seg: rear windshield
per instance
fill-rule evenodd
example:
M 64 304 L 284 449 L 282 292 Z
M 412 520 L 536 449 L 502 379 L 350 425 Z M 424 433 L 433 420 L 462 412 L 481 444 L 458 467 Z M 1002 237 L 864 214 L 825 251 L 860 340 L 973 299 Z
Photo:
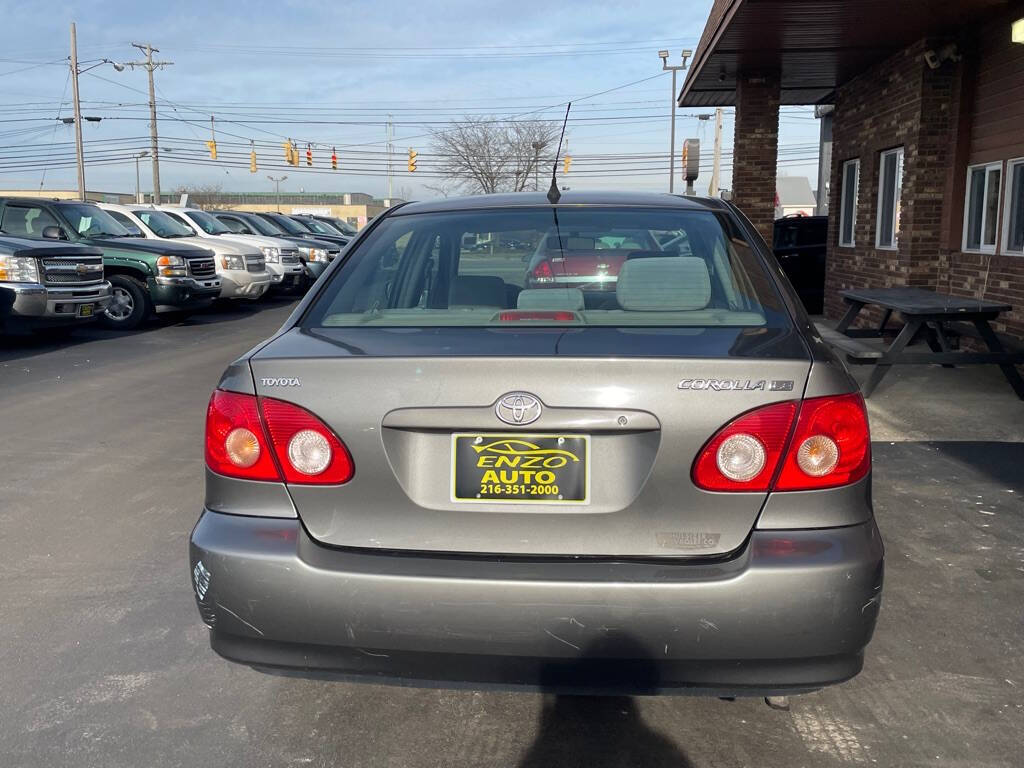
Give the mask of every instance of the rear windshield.
M 708 211 L 593 207 L 462 211 L 386 217 L 348 256 L 306 315 L 304 327 L 371 326 L 465 326 L 540 325 L 788 327 L 789 321 L 772 279 L 729 217 Z

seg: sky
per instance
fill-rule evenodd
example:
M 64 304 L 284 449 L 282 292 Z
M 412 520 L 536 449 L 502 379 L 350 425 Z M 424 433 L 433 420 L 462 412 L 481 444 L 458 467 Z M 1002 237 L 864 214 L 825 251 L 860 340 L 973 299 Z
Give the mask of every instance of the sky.
M 268 175 L 287 175 L 282 192 L 362 192 L 386 196 L 386 122 L 393 120 L 393 195 L 414 198 L 434 197 L 429 133 L 465 116 L 562 121 L 567 100 L 573 101 L 567 134 L 573 164 L 561 184 L 575 188 L 668 189 L 671 75 L 661 71 L 658 49 L 668 49 L 677 63 L 684 48 L 696 49 L 711 1 L 604 3 L 534 0 L 494 4 L 461 1 L 427 3 L 254 1 L 241 4 L 206 2 L 143 3 L 135 2 L 46 3 L 9 5 L 0 34 L 0 188 L 75 188 L 73 127 L 57 120 L 72 115 L 68 63 L 70 22 L 76 21 L 80 67 L 80 87 L 83 117 L 102 117 L 99 122 L 83 121 L 87 189 L 111 192 L 135 191 L 135 154 L 150 148 L 146 73 L 141 67 L 120 72 L 99 60 L 138 61 L 144 56 L 131 42 L 150 43 L 160 51 L 154 59 L 174 62 L 156 73 L 162 192 L 183 186 L 219 185 L 226 191 L 273 191 Z M 816 179 L 818 124 L 809 108 L 784 107 L 780 123 L 780 173 Z M 714 121 L 696 119 L 711 110 L 677 110 L 676 166 L 683 138 L 702 138 L 702 168 L 696 191 L 707 192 Z M 731 187 L 733 109 L 724 109 L 722 189 Z M 302 167 L 283 167 L 282 143 L 291 137 L 300 148 Z M 421 154 L 416 174 L 406 171 L 406 151 L 413 147 Z M 150 160 L 141 160 L 142 191 L 151 190 Z M 218 161 L 210 161 L 204 141 L 217 140 Z M 256 150 L 258 173 L 249 172 L 249 151 Z M 311 146 L 315 166 L 305 167 L 306 144 Z M 332 150 L 338 153 L 339 170 L 329 169 Z

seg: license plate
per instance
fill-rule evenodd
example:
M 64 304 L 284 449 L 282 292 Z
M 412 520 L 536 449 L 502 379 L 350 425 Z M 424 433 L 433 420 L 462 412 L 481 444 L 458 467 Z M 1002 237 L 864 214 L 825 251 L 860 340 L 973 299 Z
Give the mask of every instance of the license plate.
M 92 317 L 94 309 L 94 304 L 83 304 L 78 307 L 78 317 Z
M 589 436 L 576 434 L 565 435 L 508 433 L 457 433 L 452 435 L 452 500 L 461 502 L 506 503 L 588 504 L 590 483 L 589 462 Z

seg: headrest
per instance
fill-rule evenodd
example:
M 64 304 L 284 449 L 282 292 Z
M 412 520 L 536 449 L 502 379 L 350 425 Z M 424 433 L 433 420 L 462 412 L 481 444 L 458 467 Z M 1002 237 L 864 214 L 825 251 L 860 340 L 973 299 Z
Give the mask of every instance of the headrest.
M 453 279 L 449 300 L 449 307 L 463 306 L 480 307 L 478 306 L 505 308 L 507 300 L 505 284 L 501 277 L 484 275 L 460 275 Z
M 711 295 L 710 276 L 706 265 L 702 258 L 677 256 L 665 258 L 640 258 L 627 260 L 620 269 L 616 289 L 617 300 L 624 310 L 637 311 L 683 311 L 704 309 L 710 301 Z
M 518 294 L 517 309 L 563 310 L 578 311 L 584 310 L 584 294 L 579 288 L 543 288 L 541 289 L 525 289 Z

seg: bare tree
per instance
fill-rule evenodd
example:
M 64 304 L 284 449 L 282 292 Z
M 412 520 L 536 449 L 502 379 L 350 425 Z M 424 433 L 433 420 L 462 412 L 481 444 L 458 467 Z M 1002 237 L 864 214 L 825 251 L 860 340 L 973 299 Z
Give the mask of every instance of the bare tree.
M 229 201 L 225 198 L 221 183 L 210 183 L 199 185 L 190 186 L 182 185 L 172 190 L 173 195 L 178 196 L 188 193 L 189 204 L 206 209 L 213 209 L 230 207 Z
M 561 127 L 549 121 L 531 121 L 503 120 L 490 117 L 470 116 L 432 133 L 431 150 L 439 159 L 439 170 L 446 182 L 429 189 L 445 196 L 456 189 L 465 193 L 489 193 L 507 191 L 521 191 L 535 186 L 540 175 L 538 165 L 551 158 Z

